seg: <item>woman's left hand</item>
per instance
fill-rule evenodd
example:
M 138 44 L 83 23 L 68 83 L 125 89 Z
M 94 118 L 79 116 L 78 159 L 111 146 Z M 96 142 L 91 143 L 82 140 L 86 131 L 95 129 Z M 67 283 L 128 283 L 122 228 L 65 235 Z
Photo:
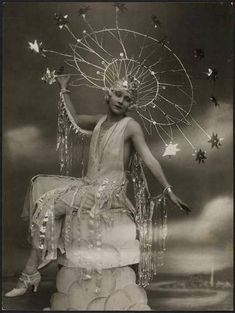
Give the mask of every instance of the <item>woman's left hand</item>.
M 191 211 L 186 203 L 185 203 L 178 197 L 172 192 L 169 192 L 168 195 L 168 197 L 174 205 L 178 207 L 179 209 L 183 211 L 187 214 L 189 214 Z

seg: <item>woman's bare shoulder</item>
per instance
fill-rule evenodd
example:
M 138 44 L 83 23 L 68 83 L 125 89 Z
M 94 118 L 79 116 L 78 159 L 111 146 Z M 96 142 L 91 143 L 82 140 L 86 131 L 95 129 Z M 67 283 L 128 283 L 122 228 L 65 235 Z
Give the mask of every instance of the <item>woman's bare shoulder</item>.
M 131 117 L 128 122 L 127 124 L 126 131 L 126 135 L 131 137 L 135 134 L 141 133 L 141 134 L 143 133 L 142 128 L 139 122 L 135 120 L 135 119 Z

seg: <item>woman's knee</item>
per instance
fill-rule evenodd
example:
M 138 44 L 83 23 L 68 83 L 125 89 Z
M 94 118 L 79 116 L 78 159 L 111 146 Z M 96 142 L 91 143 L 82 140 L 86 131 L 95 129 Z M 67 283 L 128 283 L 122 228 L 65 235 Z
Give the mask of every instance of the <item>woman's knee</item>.
M 56 200 L 55 203 L 54 208 L 55 218 L 60 218 L 61 216 L 66 214 L 66 207 L 67 207 L 65 203 L 64 202 L 60 200 Z

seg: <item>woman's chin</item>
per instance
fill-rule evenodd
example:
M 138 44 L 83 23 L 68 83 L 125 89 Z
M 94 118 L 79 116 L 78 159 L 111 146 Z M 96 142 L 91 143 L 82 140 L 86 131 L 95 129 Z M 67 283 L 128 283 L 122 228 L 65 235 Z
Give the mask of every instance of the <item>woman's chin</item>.
M 118 115 L 122 115 L 126 112 L 123 112 L 117 108 L 114 108 L 111 110 L 113 114 Z

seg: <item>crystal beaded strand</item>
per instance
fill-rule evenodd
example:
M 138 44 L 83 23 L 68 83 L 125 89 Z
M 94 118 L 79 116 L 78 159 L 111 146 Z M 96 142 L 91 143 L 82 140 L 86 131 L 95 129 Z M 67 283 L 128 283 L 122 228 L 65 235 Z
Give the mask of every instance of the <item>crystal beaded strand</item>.
M 137 213 L 136 218 L 137 229 L 139 233 L 140 249 L 139 275 L 139 284 L 142 286 L 147 286 L 152 276 L 152 263 L 151 265 L 152 257 L 152 252 L 151 248 L 152 244 L 152 224 L 151 222 L 153 207 L 149 197 L 149 192 L 146 183 L 146 181 L 143 170 L 141 166 L 141 162 L 136 154 L 132 164 L 132 169 L 131 173 L 133 182 L 134 191 L 136 208 Z
M 164 253 L 166 249 L 167 224 L 167 218 L 166 201 L 165 196 L 161 195 L 156 198 L 156 204 L 155 211 L 153 217 L 153 267 L 154 275 L 156 275 L 158 271 L 158 268 L 164 264 Z
M 96 288 L 95 290 L 96 294 L 99 294 L 101 290 L 102 274 L 102 239 L 101 220 L 100 213 L 99 211 L 97 215 L 96 213 L 95 222 L 95 231 L 96 243 L 95 241 L 96 246 L 97 256 L 98 260 L 96 266 L 96 270 L 97 274 L 96 279 Z
M 59 150 L 60 174 L 63 174 L 64 172 L 65 163 L 64 154 L 64 148 L 65 142 L 64 134 L 65 118 L 65 110 L 64 110 L 62 101 L 60 100 L 58 104 L 58 113 L 57 132 L 57 143 L 56 150 Z

